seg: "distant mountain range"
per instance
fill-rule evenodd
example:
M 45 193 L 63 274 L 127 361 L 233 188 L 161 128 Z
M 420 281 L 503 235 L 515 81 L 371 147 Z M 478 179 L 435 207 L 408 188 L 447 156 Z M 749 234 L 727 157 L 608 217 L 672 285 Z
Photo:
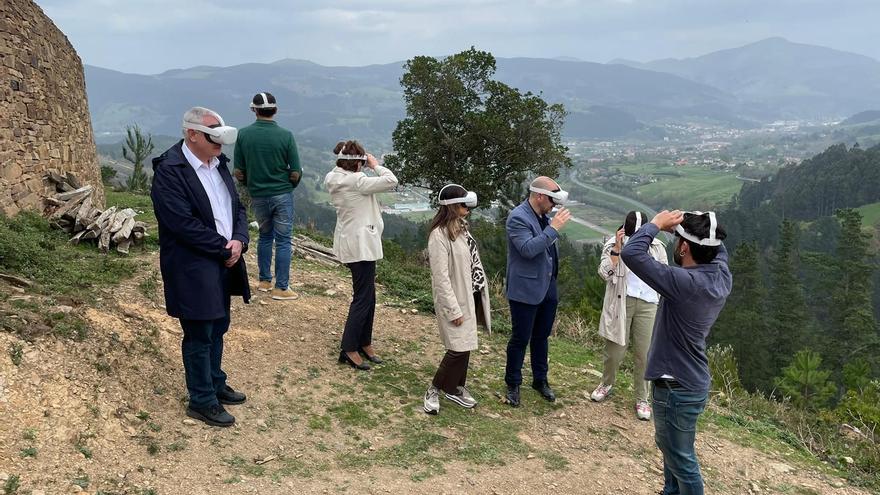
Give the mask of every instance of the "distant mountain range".
M 612 138 L 634 134 L 660 122 L 710 121 L 739 127 L 781 118 L 840 118 L 871 108 L 880 108 L 880 63 L 867 57 L 773 38 L 740 48 L 720 51 L 693 59 L 656 61 L 643 64 L 619 60 L 604 64 L 573 60 L 522 58 L 497 59 L 496 78 L 523 91 L 540 92 L 547 101 L 563 103 L 570 112 L 564 134 L 574 138 Z M 169 71 L 156 75 L 127 74 L 92 66 L 84 67 L 93 125 L 98 139 L 112 135 L 115 140 L 127 124 L 137 123 L 152 133 L 178 135 L 183 111 L 196 103 L 216 109 L 233 125 L 242 125 L 254 119 L 247 106 L 255 91 L 267 90 L 275 94 L 279 102 L 279 122 L 322 148 L 345 136 L 387 142 L 398 120 L 405 115 L 400 85 L 403 63 L 352 67 L 327 67 L 306 61 L 289 59 L 267 64 L 247 64 L 228 67 L 197 67 Z
M 741 103 L 747 115 L 761 119 L 788 118 L 823 119 L 848 116 L 867 109 L 880 107 L 880 62 L 869 57 L 818 46 L 790 42 L 782 38 L 771 38 L 741 47 L 718 51 L 694 58 L 682 59 L 666 59 L 645 63 L 617 60 L 611 62 L 644 69 L 668 73 L 717 88 L 735 96 Z

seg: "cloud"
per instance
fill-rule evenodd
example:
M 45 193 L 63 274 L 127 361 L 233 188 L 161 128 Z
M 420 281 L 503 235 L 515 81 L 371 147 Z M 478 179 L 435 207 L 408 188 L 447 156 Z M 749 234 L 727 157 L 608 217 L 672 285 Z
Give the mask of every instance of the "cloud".
M 775 36 L 878 56 L 880 49 L 874 41 L 874 19 L 880 18 L 880 3 L 875 0 L 389 0 L 265 0 L 258 2 L 227 0 L 35 0 L 71 39 L 85 63 L 132 72 L 153 73 L 176 67 L 266 62 L 287 58 L 300 58 L 331 65 L 354 65 L 400 61 L 416 55 L 445 55 L 474 45 L 500 56 L 553 57 L 563 55 L 596 61 L 624 58 L 647 60 L 659 58 L 694 56 Z

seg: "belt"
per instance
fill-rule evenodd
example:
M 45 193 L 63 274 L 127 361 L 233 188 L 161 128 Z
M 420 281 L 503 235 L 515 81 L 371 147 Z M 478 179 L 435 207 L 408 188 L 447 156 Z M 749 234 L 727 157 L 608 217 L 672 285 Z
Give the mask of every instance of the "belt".
M 656 387 L 664 388 L 669 389 L 678 389 L 683 388 L 681 384 L 675 380 L 663 379 L 658 379 L 653 382 Z

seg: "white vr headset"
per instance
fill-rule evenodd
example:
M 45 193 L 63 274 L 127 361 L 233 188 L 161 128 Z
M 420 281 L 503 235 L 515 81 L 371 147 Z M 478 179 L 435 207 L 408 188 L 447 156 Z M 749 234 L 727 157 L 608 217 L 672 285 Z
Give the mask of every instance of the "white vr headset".
M 529 191 L 537 193 L 546 195 L 551 198 L 554 205 L 558 206 L 562 206 L 567 202 L 569 195 L 568 191 L 560 190 L 556 191 L 552 191 L 534 186 L 530 186 Z
M 249 107 L 252 109 L 262 109 L 277 108 L 276 103 L 269 103 L 266 93 L 259 93 L 262 99 L 262 103 L 258 104 L 251 102 Z
M 702 246 L 717 246 L 721 245 L 722 241 L 716 238 L 717 220 L 714 212 L 708 212 L 710 224 L 709 238 L 701 239 L 685 231 L 681 224 L 677 225 L 675 229 L 677 234 L 683 238 L 689 241 Z M 699 211 L 694 211 L 690 212 L 685 212 L 685 214 L 700 216 L 707 214 Z
M 238 131 L 236 127 L 226 126 L 222 118 L 218 115 L 219 124 L 212 126 L 207 126 L 195 123 L 184 121 L 183 128 L 194 130 L 204 133 L 208 141 L 215 144 L 226 145 L 230 145 L 236 142 Z
M 464 203 L 468 208 L 472 208 L 476 207 L 478 203 L 477 194 L 471 191 L 467 191 L 464 197 L 446 199 L 437 201 L 441 205 L 449 205 L 453 204 Z M 451 186 L 456 186 L 463 188 L 462 186 L 455 184 L 448 184 L 442 188 L 438 194 L 438 198 L 441 196 L 444 189 Z

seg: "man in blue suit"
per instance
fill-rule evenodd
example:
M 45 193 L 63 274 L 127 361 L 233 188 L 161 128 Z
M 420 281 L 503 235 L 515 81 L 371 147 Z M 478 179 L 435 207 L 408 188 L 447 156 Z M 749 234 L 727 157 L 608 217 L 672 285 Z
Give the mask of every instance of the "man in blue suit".
M 551 221 L 547 215 L 556 206 L 562 206 L 569 194 L 561 189 L 555 181 L 547 177 L 538 177 L 531 184 L 529 198 L 512 210 L 507 219 L 506 226 L 508 244 L 507 267 L 507 290 L 512 322 L 512 332 L 507 348 L 507 359 L 505 377 L 507 388 L 507 402 L 514 407 L 519 407 L 522 370 L 527 345 L 531 349 L 532 385 L 547 401 L 555 402 L 555 395 L 548 382 L 548 340 L 555 318 L 558 303 L 557 286 L 558 264 L 558 249 L 556 245 L 559 231 L 572 216 L 567 209 L 561 207 Z
M 247 398 L 226 384 L 226 374 L 222 369 L 223 337 L 230 325 L 230 300 L 232 295 L 241 295 L 248 303 L 250 292 L 243 255 L 247 251 L 248 239 L 246 208 L 241 203 L 222 151 L 222 144 L 234 144 L 237 130 L 226 125 L 216 112 L 196 106 L 183 115 L 184 139 L 153 160 L 154 171 L 151 194 L 158 225 L 160 248 L 160 264 L 168 315 L 179 319 L 183 330 L 182 354 L 189 399 L 187 415 L 213 426 L 232 426 L 236 420 L 223 408 L 223 404 L 242 404 Z

